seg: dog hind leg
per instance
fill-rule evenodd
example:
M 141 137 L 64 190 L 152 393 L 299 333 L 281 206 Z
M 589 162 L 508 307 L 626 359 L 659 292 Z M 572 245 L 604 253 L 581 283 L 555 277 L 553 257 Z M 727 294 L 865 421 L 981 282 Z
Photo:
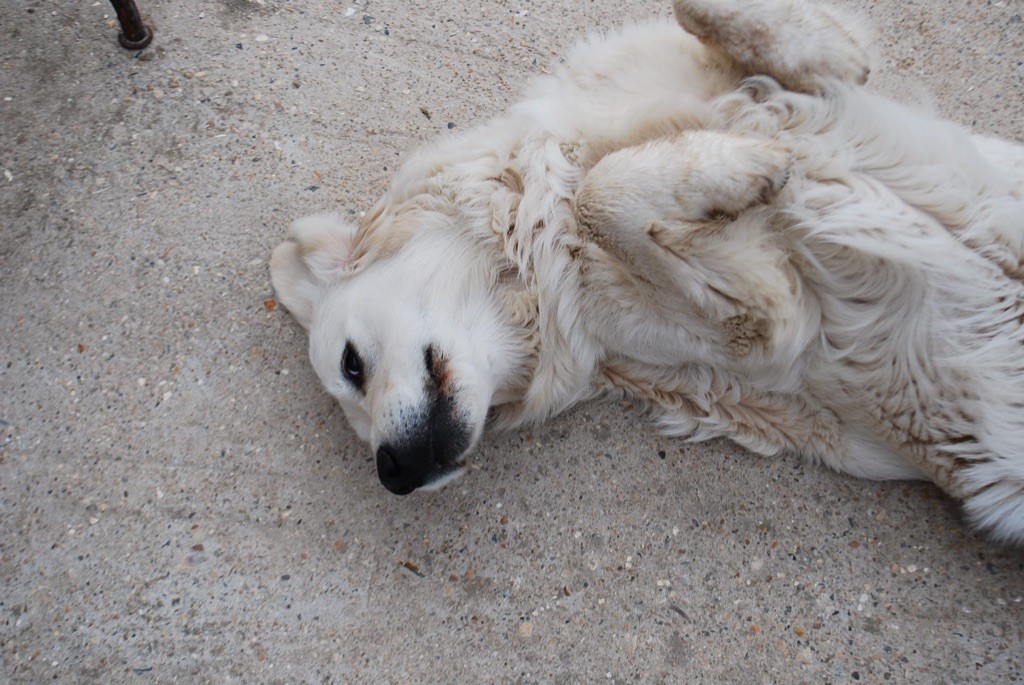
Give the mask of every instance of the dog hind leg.
M 769 75 L 791 90 L 809 93 L 820 93 L 826 90 L 830 81 L 864 84 L 870 71 L 871 55 L 871 33 L 860 20 L 838 9 L 807 0 L 765 0 L 759 3 L 740 0 L 674 0 L 675 16 L 683 28 L 735 63 L 746 73 Z
M 821 461 L 840 471 L 853 472 L 846 463 L 849 435 L 834 413 L 808 398 L 799 395 L 758 390 L 738 377 L 707 365 L 693 364 L 670 368 L 651 366 L 623 359 L 607 360 L 602 369 L 602 378 L 609 389 L 649 403 L 657 417 L 660 429 L 666 434 L 692 441 L 703 441 L 723 436 L 759 455 L 773 456 L 786 452 L 798 454 L 812 461 Z M 900 475 L 913 472 L 904 470 Z

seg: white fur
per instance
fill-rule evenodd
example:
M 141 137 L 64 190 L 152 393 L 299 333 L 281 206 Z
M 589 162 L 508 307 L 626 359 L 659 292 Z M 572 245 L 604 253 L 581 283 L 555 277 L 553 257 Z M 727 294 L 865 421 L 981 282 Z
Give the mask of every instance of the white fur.
M 354 428 L 374 449 L 400 429 L 406 409 L 423 401 L 422 346 L 435 345 L 449 360 L 456 404 L 478 438 L 488 412 L 504 428 L 543 419 L 599 392 L 614 388 L 650 402 L 664 431 L 691 439 L 727 436 L 759 453 L 794 452 L 864 478 L 929 478 L 963 503 L 974 524 L 1019 544 L 1024 533 L 1024 146 L 973 134 L 932 114 L 884 99 L 860 87 L 871 60 L 866 31 L 835 10 L 799 0 L 677 0 L 677 20 L 706 42 L 665 21 L 641 24 L 582 42 L 554 75 L 539 80 L 507 116 L 414 152 L 396 176 L 391 188 L 357 228 L 327 214 L 302 221 L 274 252 L 271 272 L 282 301 L 310 331 L 311 360 L 329 392 L 338 397 Z M 337 373 L 342 348 L 354 339 L 377 370 L 362 396 Z

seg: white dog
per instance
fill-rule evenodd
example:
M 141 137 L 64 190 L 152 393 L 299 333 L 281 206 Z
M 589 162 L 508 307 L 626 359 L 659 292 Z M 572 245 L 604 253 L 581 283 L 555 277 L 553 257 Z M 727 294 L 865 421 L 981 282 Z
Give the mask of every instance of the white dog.
M 311 363 L 361 438 L 371 443 L 382 483 L 396 494 L 440 485 L 456 476 L 489 417 L 504 428 L 544 419 L 604 390 L 618 390 L 649 402 L 667 433 L 696 441 L 724 435 L 761 454 L 790 451 L 864 478 L 929 478 L 963 503 L 974 524 L 1004 539 L 1024 542 L 1024 146 L 974 135 L 927 112 L 894 103 L 860 88 L 868 73 L 867 35 L 851 17 L 804 0 L 676 0 L 677 21 L 638 25 L 581 43 L 555 75 L 541 79 L 508 115 L 413 153 L 387 193 L 356 226 L 333 214 L 302 218 L 271 257 L 272 278 L 280 300 L 309 331 Z

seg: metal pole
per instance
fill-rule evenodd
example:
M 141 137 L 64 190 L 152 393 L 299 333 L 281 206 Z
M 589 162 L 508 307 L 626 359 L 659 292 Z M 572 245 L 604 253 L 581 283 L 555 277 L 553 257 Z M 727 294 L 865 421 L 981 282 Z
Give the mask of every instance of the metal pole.
M 130 50 L 140 50 L 149 45 L 153 37 L 153 31 L 144 23 L 134 0 L 110 0 L 117 14 L 122 30 L 118 37 L 121 46 Z

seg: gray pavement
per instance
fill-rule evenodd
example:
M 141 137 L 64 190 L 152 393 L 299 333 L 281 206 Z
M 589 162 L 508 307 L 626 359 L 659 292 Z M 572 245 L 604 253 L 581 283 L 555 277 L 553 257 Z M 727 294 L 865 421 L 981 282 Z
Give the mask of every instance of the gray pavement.
M 503 111 L 526 82 L 587 30 L 668 12 L 668 1 L 352 2 L 140 0 L 157 29 L 155 44 L 138 56 L 118 48 L 108 3 L 14 0 L 0 3 L 0 660 L 0 682 L 193 683 L 498 682 L 1001 683 L 1024 679 L 1024 551 L 1003 548 L 967 530 L 956 507 L 929 484 L 860 482 L 788 459 L 761 459 L 723 442 L 693 446 L 660 437 L 631 405 L 607 401 L 586 405 L 536 430 L 486 437 L 468 475 L 442 492 L 396 498 L 379 486 L 367 449 L 356 441 L 307 364 L 305 335 L 273 299 L 265 260 L 293 217 L 329 207 L 360 212 L 383 190 L 405 150 Z M 878 89 L 907 98 L 934 92 L 938 109 L 973 128 L 1021 140 L 1024 135 L 1024 1 L 875 1 L 864 8 L 880 29 L 884 59 L 872 78 Z

